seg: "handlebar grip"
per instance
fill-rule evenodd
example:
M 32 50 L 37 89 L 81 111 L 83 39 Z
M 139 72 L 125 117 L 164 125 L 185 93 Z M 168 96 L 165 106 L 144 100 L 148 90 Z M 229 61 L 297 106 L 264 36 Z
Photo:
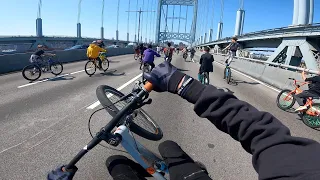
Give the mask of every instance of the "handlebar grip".
M 153 86 L 150 82 L 146 82 L 146 85 L 145 83 L 144 88 L 147 90 L 145 91 L 151 92 L 153 88 Z

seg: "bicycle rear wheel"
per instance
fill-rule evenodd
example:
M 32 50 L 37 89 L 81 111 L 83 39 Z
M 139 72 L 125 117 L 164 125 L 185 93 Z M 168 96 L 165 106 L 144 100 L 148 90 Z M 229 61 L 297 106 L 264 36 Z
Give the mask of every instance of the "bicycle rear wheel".
M 227 80 L 227 83 L 230 84 L 231 80 L 231 70 L 229 67 L 227 70 L 227 78 L 226 76 Z
M 106 56 L 104 59 L 104 61 L 102 61 L 102 68 L 104 72 L 108 70 L 109 66 L 109 61 Z
M 52 74 L 56 75 L 56 76 L 62 73 L 63 69 L 63 67 L 62 63 L 58 62 L 52 62 L 54 63 L 50 64 L 50 69 Z
M 143 109 L 140 108 L 134 111 L 138 114 L 137 115 L 133 120 L 130 125 L 130 130 L 136 134 L 146 139 L 154 141 L 158 141 L 158 140 L 162 139 L 163 135 L 162 131 L 158 125 Z M 124 94 L 117 90 L 109 86 L 105 85 L 100 85 L 96 90 L 96 94 L 98 99 L 103 107 L 105 107 L 107 111 L 112 117 L 116 116 L 117 113 L 129 103 L 129 100 L 123 100 L 115 104 L 113 104 L 121 99 L 124 95 Z M 121 125 L 121 122 L 119 122 L 118 125 Z
M 37 80 L 41 75 L 41 70 L 39 66 L 32 64 L 29 65 L 23 68 L 22 73 L 22 75 L 26 80 L 33 81 Z
M 149 73 L 151 70 L 151 66 L 148 64 L 144 64 L 142 70 L 143 71 L 142 74 L 142 79 L 143 85 L 146 81 L 146 79 L 144 77 L 144 73 Z
M 208 85 L 209 83 L 209 74 L 210 73 L 206 72 L 204 74 L 203 80 L 205 85 Z
M 94 61 L 90 60 L 85 64 L 85 70 L 86 74 L 89 74 L 87 75 L 92 76 L 94 73 L 95 75 L 96 70 L 96 66 Z

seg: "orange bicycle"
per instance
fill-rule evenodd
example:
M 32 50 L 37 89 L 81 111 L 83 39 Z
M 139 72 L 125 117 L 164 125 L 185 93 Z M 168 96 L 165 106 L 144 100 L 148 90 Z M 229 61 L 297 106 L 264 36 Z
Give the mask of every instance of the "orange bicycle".
M 320 102 L 316 102 L 312 101 L 315 99 L 319 99 L 319 97 L 308 97 L 305 105 L 309 108 L 308 109 L 303 111 L 299 111 L 299 112 L 302 116 L 303 123 L 309 127 L 312 128 L 320 128 Z M 277 106 L 281 109 L 286 111 L 287 110 L 291 108 L 295 104 L 296 100 L 296 95 L 304 91 L 300 89 L 300 87 L 306 84 L 308 84 L 308 82 L 300 82 L 293 78 L 288 79 L 293 80 L 293 84 L 294 90 L 285 89 L 280 92 L 277 97 Z

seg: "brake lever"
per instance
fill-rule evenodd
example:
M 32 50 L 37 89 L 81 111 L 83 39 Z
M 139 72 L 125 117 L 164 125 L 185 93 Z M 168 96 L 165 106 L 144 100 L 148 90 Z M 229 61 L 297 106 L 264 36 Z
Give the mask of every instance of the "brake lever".
M 147 104 L 151 104 L 152 103 L 152 99 L 149 99 L 146 101 L 138 104 L 137 108 L 141 108 L 143 106 Z

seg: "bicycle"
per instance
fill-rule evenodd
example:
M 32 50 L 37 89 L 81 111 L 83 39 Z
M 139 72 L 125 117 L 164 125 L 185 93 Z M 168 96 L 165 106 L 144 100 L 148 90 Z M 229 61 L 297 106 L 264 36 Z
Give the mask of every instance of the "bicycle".
M 33 81 L 39 79 L 42 73 L 51 72 L 52 74 L 57 76 L 57 75 L 61 74 L 63 70 L 63 66 L 61 62 L 53 60 L 50 56 L 46 62 L 43 61 L 39 62 L 34 62 L 31 64 L 24 67 L 22 71 L 22 75 L 26 80 Z M 28 77 L 29 74 L 32 77 Z M 60 66 L 60 71 L 59 69 Z
M 160 157 L 146 148 L 136 140 L 131 132 L 132 132 L 148 140 L 157 141 L 163 138 L 163 134 L 161 129 L 157 124 L 141 107 L 147 104 L 151 104 L 152 99 L 149 99 L 149 94 L 152 90 L 152 84 L 148 82 L 143 86 L 141 86 L 141 82 L 137 82 L 131 93 L 125 95 L 119 91 L 107 85 L 100 85 L 96 90 L 97 97 L 103 107 L 103 108 L 96 110 L 91 116 L 89 120 L 89 131 L 93 139 L 65 166 L 64 170 L 67 171 L 73 167 L 88 152 L 101 142 L 104 141 L 115 147 L 121 144 L 124 149 L 151 175 L 156 179 L 161 180 L 167 180 L 164 176 L 168 171 L 168 167 Z M 94 136 L 92 134 L 90 128 L 90 120 L 93 114 L 104 109 L 114 118 L 106 125 Z M 142 124 L 148 126 L 148 130 L 147 130 L 136 123 L 142 122 Z M 120 101 L 123 106 L 119 107 Z
M 146 81 L 146 79 L 144 77 L 144 73 L 148 73 L 151 72 L 151 65 L 147 63 L 143 63 L 142 72 L 142 82 L 145 83 Z
M 85 69 L 86 75 L 87 73 L 90 77 L 95 74 L 97 66 L 98 66 L 97 63 L 97 59 L 89 59 L 85 65 Z M 106 53 L 104 52 L 100 52 L 99 55 L 100 60 L 101 58 L 102 63 L 102 67 L 101 67 L 104 72 L 106 72 L 108 70 L 109 66 L 109 61 L 107 57 L 106 58 Z M 89 70 L 93 70 L 92 72 Z
M 200 74 L 200 78 L 199 79 L 202 84 L 207 85 L 209 84 L 209 73 L 207 72 L 203 72 Z
M 226 79 L 227 83 L 230 84 L 231 80 L 231 69 L 229 64 L 227 63 L 226 62 L 226 66 L 224 70 L 224 79 Z
M 292 108 L 296 101 L 296 95 L 301 93 L 304 91 L 299 88 L 302 86 L 306 84 L 308 84 L 308 82 L 300 82 L 293 78 L 288 78 L 293 81 L 293 85 L 294 89 L 293 90 L 285 89 L 281 91 L 278 95 L 276 100 L 277 106 L 281 109 L 285 111 L 291 108 Z M 320 103 L 314 102 L 312 101 L 315 99 L 319 99 L 319 97 L 308 97 L 305 105 L 309 108 L 308 109 L 304 111 L 299 111 L 300 115 L 302 116 L 302 120 L 304 124 L 313 129 L 320 128 Z

